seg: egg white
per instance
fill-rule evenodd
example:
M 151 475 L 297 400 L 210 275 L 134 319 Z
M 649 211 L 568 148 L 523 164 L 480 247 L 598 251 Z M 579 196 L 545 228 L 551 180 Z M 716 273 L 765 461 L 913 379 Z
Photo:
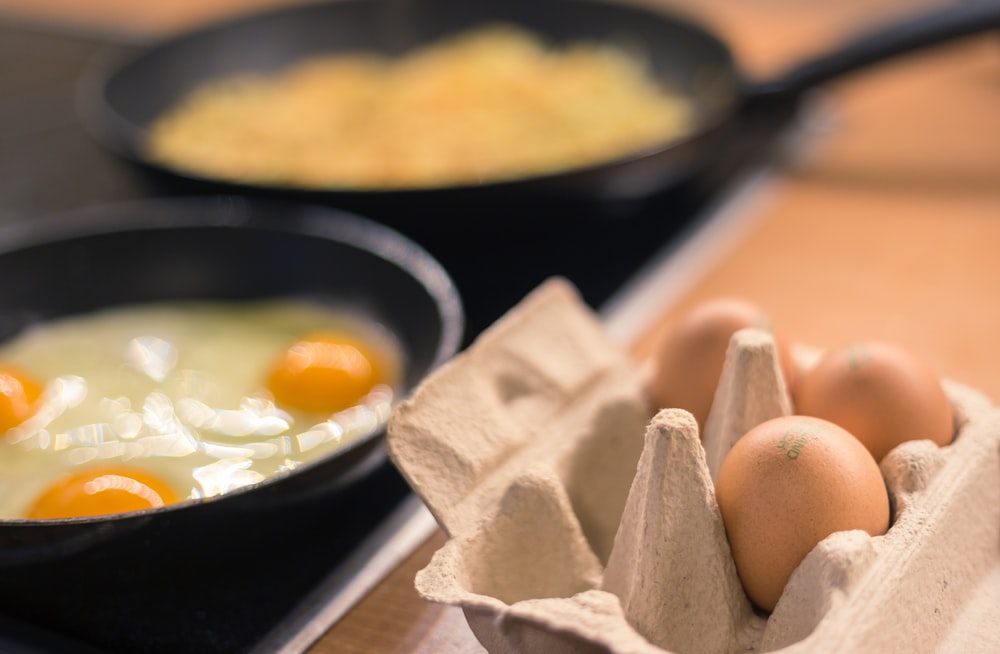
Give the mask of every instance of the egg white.
M 285 299 L 248 302 L 191 302 L 152 304 L 110 309 L 40 324 L 0 346 L 0 361 L 18 366 L 46 384 L 43 409 L 22 425 L 9 431 L 0 442 L 0 519 L 21 518 L 44 489 L 74 466 L 90 464 L 133 465 L 149 470 L 171 484 L 182 499 L 212 496 L 259 481 L 322 456 L 384 424 L 392 404 L 392 390 L 404 361 L 399 343 L 386 329 L 351 313 L 303 301 Z M 263 384 L 272 362 L 297 338 L 315 330 L 337 330 L 363 339 L 394 371 L 390 385 L 377 387 L 362 405 L 331 416 L 310 415 L 275 406 Z

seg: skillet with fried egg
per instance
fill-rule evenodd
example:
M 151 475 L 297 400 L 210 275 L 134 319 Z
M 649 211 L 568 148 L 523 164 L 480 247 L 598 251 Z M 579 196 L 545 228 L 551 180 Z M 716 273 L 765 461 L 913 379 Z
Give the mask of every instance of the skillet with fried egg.
M 424 249 L 389 228 L 351 214 L 322 207 L 253 202 L 235 196 L 154 200 L 99 207 L 14 224 L 0 234 L 0 274 L 19 283 L 0 286 L 0 339 L 7 344 L 40 326 L 105 310 L 120 310 L 154 302 L 210 301 L 216 303 L 299 301 L 341 312 L 387 332 L 398 345 L 402 365 L 396 384 L 399 398 L 460 348 L 464 327 L 463 305 L 448 274 Z M 28 517 L 0 519 L 0 564 L 16 564 L 77 551 L 178 514 L 193 522 L 226 522 L 227 516 L 258 512 L 270 506 L 291 506 L 311 498 L 332 498 L 385 463 L 384 430 L 379 427 L 321 457 L 218 495 L 179 493 L 178 502 L 110 515 L 57 518 Z M 260 377 L 250 383 L 295 390 L 296 380 L 285 375 L 277 385 L 267 381 L 268 366 L 261 366 Z M 292 344 L 283 341 L 273 355 L 275 370 L 283 371 L 280 350 Z M 111 461 L 132 465 L 126 456 L 95 458 L 94 464 Z M 89 444 L 106 447 L 107 437 Z

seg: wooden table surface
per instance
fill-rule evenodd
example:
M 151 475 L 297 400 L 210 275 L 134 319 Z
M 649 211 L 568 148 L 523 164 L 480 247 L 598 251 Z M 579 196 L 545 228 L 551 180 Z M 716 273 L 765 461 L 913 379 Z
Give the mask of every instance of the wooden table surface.
M 1000 37 L 996 32 L 932 50 L 871 70 L 824 89 L 823 110 L 805 151 L 783 163 L 744 212 L 741 234 L 702 259 L 661 298 L 650 301 L 647 322 L 630 344 L 637 359 L 648 356 L 661 332 L 678 313 L 704 299 L 722 294 L 744 296 L 759 302 L 792 339 L 824 347 L 860 337 L 890 340 L 919 353 L 939 373 L 1000 397 Z M 795 0 L 644 0 L 656 9 L 680 9 L 704 20 L 728 40 L 745 70 L 764 77 L 829 46 L 866 24 L 935 3 L 922 0 L 886 0 L 877 6 L 858 0 L 830 3 Z M 313 654 L 364 652 L 475 652 L 478 648 L 456 610 L 422 602 L 413 589 L 413 577 L 445 539 L 437 532 L 310 648 Z M 145 38 L 169 34 L 224 15 L 293 0 L 175 0 L 169 3 L 137 3 L 124 0 L 0 0 L 0 13 L 22 14 Z

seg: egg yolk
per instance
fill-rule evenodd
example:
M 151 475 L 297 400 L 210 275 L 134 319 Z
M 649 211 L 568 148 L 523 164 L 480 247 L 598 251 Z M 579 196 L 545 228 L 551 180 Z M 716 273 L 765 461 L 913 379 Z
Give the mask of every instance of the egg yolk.
M 310 413 L 325 414 L 343 410 L 357 404 L 377 383 L 385 383 L 387 375 L 380 361 L 366 344 L 350 336 L 335 332 L 322 332 L 308 335 L 292 344 L 279 358 L 267 379 L 267 385 L 278 405 L 297 409 Z
M 29 374 L 8 365 L 1 365 L 0 370 L 0 434 L 19 425 L 33 414 L 36 408 L 35 403 L 42 391 L 42 385 L 33 379 Z
M 155 508 L 179 501 L 175 491 L 165 482 L 156 476 L 145 471 L 132 468 L 118 467 L 105 467 L 75 473 L 56 482 L 40 496 L 26 517 L 30 519 L 55 519 L 105 515 Z

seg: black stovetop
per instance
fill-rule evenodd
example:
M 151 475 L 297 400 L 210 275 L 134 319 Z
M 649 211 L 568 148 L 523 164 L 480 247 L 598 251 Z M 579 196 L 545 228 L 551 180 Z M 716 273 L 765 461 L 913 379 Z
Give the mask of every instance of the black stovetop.
M 156 553 L 170 563 L 138 569 L 116 566 L 116 556 L 134 556 L 136 547 L 155 552 L 166 545 L 142 539 L 58 563 L 0 569 L 0 650 L 7 652 L 246 652 L 267 649 L 268 635 L 297 619 L 303 600 L 410 492 L 388 463 L 342 498 L 260 521 L 254 542 L 228 542 L 224 532 L 201 534 L 197 543 L 171 544 L 170 551 Z M 88 206 L 165 195 L 130 164 L 109 153 L 85 131 L 75 110 L 74 95 L 81 75 L 95 55 L 133 47 L 104 41 L 99 37 L 57 32 L 46 28 L 0 23 L 0 225 Z M 590 306 L 599 307 L 652 256 L 683 234 L 735 177 L 756 164 L 788 120 L 754 126 L 726 169 L 653 198 L 626 218 L 606 223 L 592 222 L 572 233 L 547 233 L 542 227 L 531 235 L 492 236 L 488 248 L 472 248 L 444 237 L 418 239 L 450 272 L 462 296 L 468 319 L 468 342 L 546 278 L 560 274 L 574 283 Z M 107 573 L 93 575 L 96 566 Z

